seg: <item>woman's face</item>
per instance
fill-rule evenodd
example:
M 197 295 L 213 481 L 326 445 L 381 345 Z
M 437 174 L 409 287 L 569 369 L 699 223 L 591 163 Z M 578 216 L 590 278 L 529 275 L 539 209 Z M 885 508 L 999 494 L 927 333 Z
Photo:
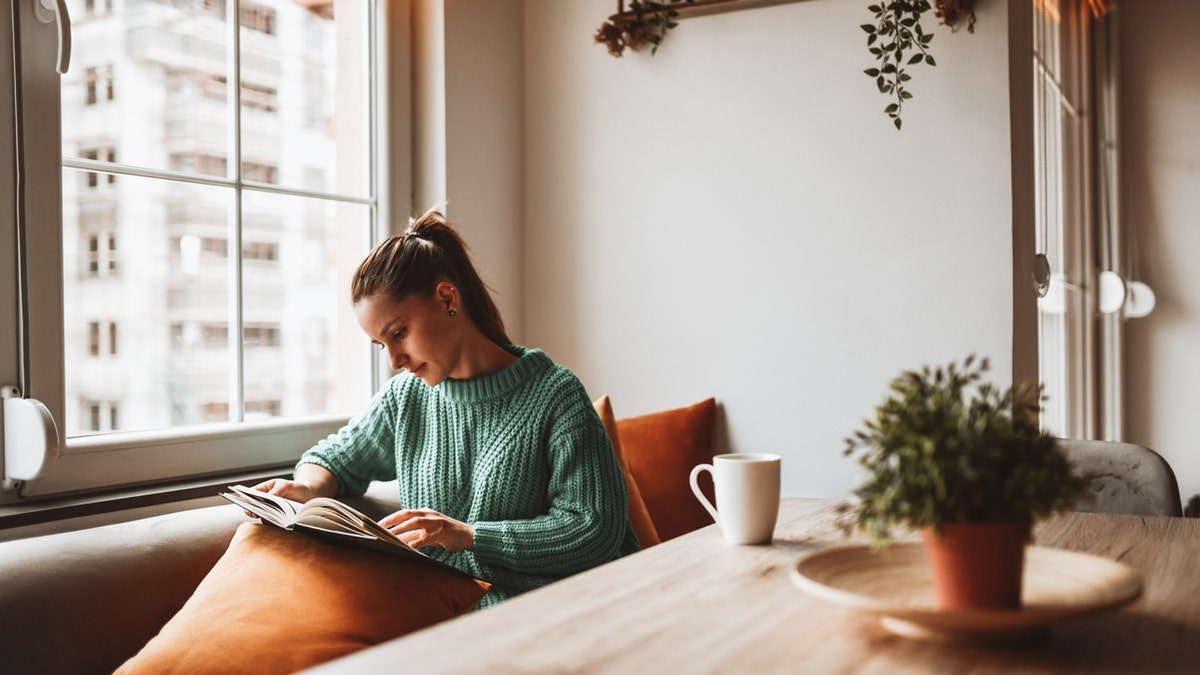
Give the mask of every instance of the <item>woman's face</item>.
M 387 353 L 391 367 L 395 370 L 407 370 L 424 381 L 427 385 L 434 386 L 452 376 L 462 359 L 462 336 L 460 327 L 466 317 L 451 318 L 449 311 L 456 307 L 457 295 L 448 283 L 440 284 L 432 297 L 423 298 L 412 296 L 400 302 L 384 293 L 364 298 L 353 306 L 359 325 L 372 341 Z

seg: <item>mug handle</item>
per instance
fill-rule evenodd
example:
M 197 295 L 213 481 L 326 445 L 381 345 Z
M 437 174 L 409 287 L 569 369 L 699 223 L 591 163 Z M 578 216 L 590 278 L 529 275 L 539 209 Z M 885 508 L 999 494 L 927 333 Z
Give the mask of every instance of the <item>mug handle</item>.
M 716 523 L 720 522 L 717 510 L 709 501 L 702 492 L 698 484 L 697 479 L 700 473 L 706 471 L 712 473 L 714 469 L 713 465 L 709 464 L 699 464 L 692 469 L 689 479 L 692 491 L 700 502 L 711 515 Z

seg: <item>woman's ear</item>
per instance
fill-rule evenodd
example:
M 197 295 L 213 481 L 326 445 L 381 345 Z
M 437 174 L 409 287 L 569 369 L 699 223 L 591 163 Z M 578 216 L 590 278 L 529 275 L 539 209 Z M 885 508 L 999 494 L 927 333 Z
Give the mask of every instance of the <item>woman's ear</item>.
M 460 298 L 458 290 L 450 281 L 440 281 L 435 288 L 434 297 L 439 306 L 451 316 L 455 316 L 461 309 Z

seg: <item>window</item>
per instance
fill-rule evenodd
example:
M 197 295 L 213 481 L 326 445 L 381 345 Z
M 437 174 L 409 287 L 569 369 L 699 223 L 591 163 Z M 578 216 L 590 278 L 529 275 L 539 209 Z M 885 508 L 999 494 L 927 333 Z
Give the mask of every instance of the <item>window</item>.
M 0 242 L 25 233 L 28 282 L 16 307 L 0 296 L 0 376 L 46 404 L 66 440 L 63 455 L 46 477 L 0 494 L 0 500 L 291 464 L 298 454 L 366 404 L 376 384 L 372 351 L 344 306 L 344 282 L 378 235 L 381 203 L 375 164 L 388 161 L 375 135 L 378 102 L 376 46 L 405 52 L 375 32 L 385 30 L 388 2 L 339 0 L 317 12 L 291 0 L 130 2 L 67 0 L 71 16 L 89 17 L 73 25 L 73 67 L 60 80 L 53 70 L 55 28 L 32 17 L 34 3 L 19 3 L 24 78 L 14 108 L 22 113 L 23 171 L 35 176 L 59 173 L 59 183 L 25 181 L 27 222 L 62 222 L 62 231 L 20 227 L 9 212 L 0 216 Z M 0 184 L 0 200 L 10 204 L 22 184 Z M 11 59 L 11 37 L 0 30 L 0 59 Z M 6 371 L 24 352 L 32 366 L 19 372 Z M 321 335 L 322 358 L 312 358 L 312 333 Z M 0 136 L 0 149 L 14 166 L 15 149 Z M 229 26 L 226 7 L 238 7 L 239 26 Z M 324 124 L 309 125 L 318 102 Z M 121 73 L 122 97 L 115 97 L 115 73 Z M 320 35 L 321 50 L 308 50 L 313 35 Z M 8 340 L 8 330 L 29 338 Z
M 88 344 L 87 351 L 89 356 L 100 356 L 104 354 L 117 355 L 117 326 L 115 322 L 89 321 L 88 326 Z
M 113 0 L 85 0 L 85 10 L 86 16 L 99 15 L 107 14 L 112 11 L 113 5 Z
M 185 101 L 198 96 L 218 101 L 226 101 L 228 86 L 228 78 L 223 74 L 193 70 L 184 70 L 172 69 L 167 76 L 166 88 L 169 94 L 178 100 Z M 256 109 L 274 113 L 278 108 L 278 91 L 274 87 L 242 81 L 241 86 L 243 108 Z
M 88 430 L 97 433 L 119 429 L 118 403 L 111 401 L 82 401 L 81 405 L 82 415 L 87 421 Z
M 79 154 L 81 158 L 94 161 L 102 161 L 112 164 L 116 164 L 116 150 L 111 147 L 103 146 L 82 149 Z M 85 187 L 89 190 L 96 190 L 102 185 L 108 186 L 116 183 L 116 174 L 110 173 L 103 174 L 93 171 L 89 171 L 85 174 Z
M 85 100 L 87 105 L 95 105 L 101 100 L 112 101 L 114 97 L 113 71 L 111 64 L 101 67 L 93 67 L 85 69 L 85 85 L 86 89 Z

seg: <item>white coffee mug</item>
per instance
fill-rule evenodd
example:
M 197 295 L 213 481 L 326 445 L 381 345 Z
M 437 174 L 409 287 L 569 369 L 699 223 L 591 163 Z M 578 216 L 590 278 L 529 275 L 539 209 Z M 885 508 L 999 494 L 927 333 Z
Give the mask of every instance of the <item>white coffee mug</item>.
M 727 540 L 740 544 L 762 544 L 771 543 L 779 508 L 781 457 L 773 454 L 735 453 L 714 456 L 713 464 L 701 464 L 694 467 L 690 475 L 690 481 L 693 492 L 717 523 Z M 700 472 L 711 471 L 714 480 L 716 501 L 719 509 L 708 501 L 700 489 L 697 480 Z

